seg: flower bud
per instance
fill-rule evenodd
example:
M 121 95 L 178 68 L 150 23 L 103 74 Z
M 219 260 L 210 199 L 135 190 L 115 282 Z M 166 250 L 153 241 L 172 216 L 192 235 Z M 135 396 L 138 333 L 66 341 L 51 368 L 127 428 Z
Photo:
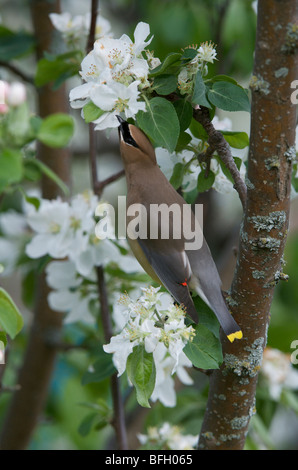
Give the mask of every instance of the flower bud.
M 10 88 L 8 83 L 4 81 L 0 80 L 0 114 L 4 114 L 7 113 L 8 109 L 8 107 L 6 103 L 7 99 L 7 96 L 9 89 Z
M 7 99 L 6 100 L 8 105 L 13 107 L 20 106 L 26 99 L 26 89 L 24 85 L 19 82 L 15 82 L 10 85 L 7 95 Z

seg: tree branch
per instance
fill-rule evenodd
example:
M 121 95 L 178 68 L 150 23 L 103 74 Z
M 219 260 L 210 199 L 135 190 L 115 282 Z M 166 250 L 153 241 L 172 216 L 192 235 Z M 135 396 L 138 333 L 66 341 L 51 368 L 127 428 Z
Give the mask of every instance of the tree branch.
M 3 67 L 7 69 L 20 78 L 24 81 L 30 84 L 34 84 L 34 78 L 28 75 L 14 65 L 10 63 L 0 60 L 0 67 Z
M 286 240 L 289 216 L 292 166 L 290 156 L 295 142 L 296 110 L 290 99 L 292 81 L 297 78 L 297 57 L 285 47 L 289 28 L 298 23 L 298 4 L 289 0 L 282 1 L 258 0 L 258 17 L 254 72 L 254 76 L 258 77 L 258 86 L 252 86 L 251 136 L 248 163 L 248 179 L 251 183 L 248 188 L 247 206 L 241 232 L 237 266 L 229 296 L 227 299 L 230 309 L 243 331 L 243 339 L 232 344 L 223 338 L 224 361 L 221 368 L 213 372 L 210 379 L 208 402 L 199 442 L 199 449 L 234 450 L 243 449 L 251 416 L 255 412 L 254 405 L 256 385 L 264 348 L 266 344 L 271 305 L 274 289 L 272 281 L 280 266 Z M 287 74 L 280 77 L 279 70 L 286 70 Z
M 98 8 L 98 0 L 92 0 L 91 5 L 91 13 L 90 22 L 89 33 L 86 48 L 86 52 L 88 53 L 92 50 L 95 39 L 96 24 L 97 20 Z
M 118 172 L 102 181 L 98 181 L 95 186 L 95 193 L 99 196 L 101 196 L 103 191 L 107 185 L 108 185 L 116 181 L 125 175 L 125 170 L 123 169 Z
M 212 154 L 216 150 L 219 156 L 223 162 L 229 170 L 233 178 L 234 182 L 234 187 L 238 194 L 244 210 L 246 206 L 247 190 L 245 182 L 241 178 L 239 171 L 232 156 L 230 148 L 228 144 L 224 138 L 221 132 L 215 129 L 210 119 L 209 114 L 208 108 L 204 107 L 194 109 L 193 114 L 194 119 L 202 125 L 208 135 L 208 142 L 212 150 Z

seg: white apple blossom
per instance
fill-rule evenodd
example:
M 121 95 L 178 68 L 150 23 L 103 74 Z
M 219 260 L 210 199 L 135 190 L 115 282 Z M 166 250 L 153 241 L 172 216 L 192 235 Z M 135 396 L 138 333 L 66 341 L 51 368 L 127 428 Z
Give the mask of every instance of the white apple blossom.
M 119 122 L 116 116 L 121 113 L 124 113 L 127 118 L 135 116 L 139 110 L 145 111 L 145 103 L 137 101 L 140 93 L 138 89 L 139 81 L 135 81 L 128 86 L 126 86 L 120 83 L 115 83 L 111 86 L 107 85 L 101 85 L 96 88 L 93 88 L 90 93 L 90 97 L 94 104 L 101 108 L 104 112 L 97 120 L 93 121 L 96 124 L 95 129 L 100 130 L 117 127 L 119 126 Z
M 151 42 L 153 38 L 153 36 L 146 42 L 145 40 L 147 39 L 150 33 L 150 28 L 148 24 L 143 22 L 139 22 L 136 27 L 134 33 L 134 38 L 135 42 L 131 41 L 131 40 L 126 34 L 122 35 L 120 39 L 127 42 L 131 50 L 133 55 L 137 58 L 143 51 Z
M 48 284 L 52 289 L 48 297 L 49 304 L 52 309 L 65 313 L 65 322 L 83 321 L 88 322 L 95 322 L 89 306 L 98 300 L 98 289 L 96 283 L 96 266 L 102 266 L 113 265 L 125 272 L 139 272 L 141 268 L 131 255 L 122 255 L 118 246 L 109 238 L 100 239 L 96 235 L 96 216 L 100 215 L 105 208 L 110 207 L 107 203 L 98 201 L 98 197 L 91 192 L 87 192 L 73 197 L 69 202 L 65 202 L 58 198 L 50 201 L 41 199 L 38 209 L 29 204 L 25 205 L 26 215 L 25 219 L 32 232 L 31 238 L 26 247 L 26 252 L 29 257 L 35 259 L 47 255 L 57 260 L 48 264 L 46 271 Z M 110 230 L 109 234 L 113 240 L 116 236 L 113 227 L 114 220 L 109 221 Z M 145 323 L 142 328 L 146 336 L 151 327 Z M 128 247 L 123 241 L 121 246 L 127 251 Z M 0 251 L 0 261 L 5 265 L 4 258 L 2 262 Z M 7 243 L 3 248 L 8 251 Z
M 151 41 L 153 37 L 146 41 L 150 31 L 148 24 L 141 22 L 135 27 L 134 42 L 126 35 L 122 35 L 119 39 L 108 37 L 103 37 L 95 41 L 93 49 L 82 61 L 80 74 L 85 83 L 81 84 L 70 91 L 70 103 L 73 108 L 82 108 L 91 101 L 101 110 L 100 116 L 93 121 L 96 125 L 95 129 L 100 130 L 117 127 L 119 124 L 116 118 L 116 114 L 123 114 L 126 118 L 135 117 L 139 110 L 146 111 L 145 102 L 140 100 L 140 93 L 142 89 L 150 85 L 148 80 L 149 66 L 147 61 L 142 55 L 145 48 Z M 81 115 L 84 117 L 84 110 Z
M 179 90 L 182 95 L 186 95 L 184 94 L 190 95 L 192 94 L 194 82 L 193 81 L 193 75 L 194 75 L 192 71 L 190 72 L 188 67 L 183 67 L 185 68 L 182 68 L 178 75 L 178 86 Z
M 174 357 L 169 354 L 169 350 L 163 342 L 159 342 L 153 353 L 156 369 L 156 381 L 154 390 L 151 396 L 151 400 L 154 402 L 158 400 L 166 407 L 175 407 L 176 403 L 175 382 L 172 375 L 176 372 L 177 376 L 182 383 L 186 385 L 192 385 L 193 381 L 186 371 L 185 367 L 192 368 L 192 363 L 186 356 L 183 351 L 180 351 L 179 356 L 177 353 L 178 359 L 178 365 Z
M 9 86 L 8 82 L 1 80 L 0 81 L 0 114 L 5 114 L 8 112 L 9 108 L 6 101 L 9 88 Z
M 112 34 L 110 30 L 111 30 L 111 25 L 109 21 L 101 15 L 97 15 L 95 33 L 95 39 L 98 39 L 105 36 L 111 36 Z M 86 33 L 86 37 L 89 34 L 91 18 L 91 14 L 92 13 L 88 12 L 84 15 L 84 25 Z
M 155 448 L 167 450 L 194 450 L 198 442 L 198 438 L 199 436 L 187 434 L 187 435 L 182 433 L 182 429 L 178 426 L 172 425 L 166 421 L 160 428 L 154 427 L 148 427 L 147 434 L 138 434 L 138 438 L 141 444 L 144 445 L 149 444 Z
M 90 193 L 76 195 L 70 202 L 65 202 L 58 198 L 50 201 L 42 199 L 38 211 L 31 205 L 27 205 L 27 222 L 33 233 L 32 238 L 26 247 L 26 252 L 29 257 L 34 259 L 47 255 L 57 259 L 66 258 L 70 259 L 74 264 L 78 273 L 82 276 L 87 277 L 91 275 L 94 267 L 102 265 L 103 266 L 111 262 L 116 262 L 121 256 L 118 247 L 108 238 L 101 240 L 96 236 L 95 231 L 96 224 L 95 215 L 96 208 L 98 204 L 98 198 Z M 124 267 L 124 263 L 121 259 L 122 267 Z M 112 220 L 109 226 L 112 226 Z
M 58 198 L 57 200 L 42 200 L 39 209 L 37 210 L 31 206 L 30 207 L 27 219 L 28 224 L 34 232 L 36 232 L 32 239 L 26 247 L 26 253 L 31 258 L 38 258 L 48 254 L 54 258 L 62 258 L 68 255 L 71 240 L 70 229 L 69 204 Z
M 213 63 L 216 58 L 217 53 L 213 43 L 210 41 L 211 42 L 206 42 L 201 44 L 198 50 L 197 58 L 199 61 Z
M 23 252 L 28 230 L 26 219 L 23 214 L 10 209 L 9 211 L 0 214 L 0 271 L 1 275 L 6 276 L 10 275 L 16 267 L 17 263 Z
M 0 79 L 0 114 L 6 114 L 9 110 L 10 107 L 18 107 L 26 101 L 27 95 L 26 88 L 23 83 L 19 82 L 15 82 L 9 83 Z
M 77 273 L 75 265 L 72 261 L 66 260 L 64 261 L 53 261 L 48 264 L 46 268 L 46 276 L 47 284 L 53 289 L 48 296 L 48 302 L 51 309 L 66 314 L 65 323 L 71 323 L 79 321 L 86 323 L 94 323 L 95 320 L 90 309 L 90 301 L 98 301 L 98 297 L 96 285 L 90 282 L 86 283 L 84 278 Z
M 127 330 L 123 329 L 121 333 L 117 335 L 112 337 L 110 343 L 104 346 L 103 348 L 106 353 L 113 353 L 113 362 L 118 371 L 118 376 L 121 376 L 125 372 L 127 360 L 128 356 L 132 353 L 134 346 L 138 345 L 139 343 L 138 339 L 133 340 L 135 341 L 130 340 L 129 334 Z
M 9 86 L 7 94 L 7 98 L 6 101 L 9 106 L 15 107 L 19 106 L 26 101 L 26 88 L 23 83 L 19 82 L 12 82 Z
M 64 35 L 67 37 L 76 35 L 81 34 L 83 27 L 84 20 L 82 15 L 73 16 L 68 12 L 64 12 L 60 14 L 56 13 L 49 13 L 49 17 L 54 27 Z
M 146 53 L 147 61 L 148 64 L 150 69 L 153 69 L 157 67 L 161 64 L 161 62 L 159 58 L 154 57 L 154 52 L 152 51 L 146 50 L 145 53 Z
M 195 49 L 196 46 L 190 46 L 190 49 L 196 51 L 195 57 L 186 64 L 181 70 L 178 76 L 178 87 L 181 94 L 192 95 L 194 87 L 194 82 L 198 71 L 200 71 L 203 77 L 208 74 L 208 63 L 213 63 L 216 58 L 217 53 L 213 43 L 211 42 L 206 42 L 201 44 L 199 48 Z
M 80 285 L 82 281 L 76 270 L 73 262 L 69 260 L 57 261 L 52 261 L 47 265 L 46 270 L 47 284 L 53 289 L 63 289 L 74 288 Z
M 56 13 L 50 13 L 49 17 L 54 27 L 61 33 L 67 44 L 73 48 L 79 45 L 78 43 L 82 42 L 83 47 L 89 33 L 91 16 L 90 11 L 84 15 L 77 15 L 73 16 L 68 12 L 64 12 L 60 14 Z M 95 33 L 95 38 L 97 39 L 110 33 L 111 26 L 108 20 L 99 15 L 97 17 Z
M 263 360 L 261 370 L 261 376 L 265 379 L 271 396 L 273 400 L 279 401 L 283 389 L 294 390 L 298 390 L 298 372 L 291 363 L 290 356 L 277 349 L 267 347 L 264 351 Z
M 176 398 L 173 376 L 176 372 L 182 383 L 189 384 L 193 382 L 183 367 L 192 367 L 191 361 L 185 356 L 183 349 L 187 341 L 191 340 L 194 334 L 194 328 L 185 326 L 184 321 L 185 313 L 182 308 L 174 305 L 171 295 L 160 292 L 160 288 L 142 288 L 142 294 L 135 302 L 127 295 L 122 296 L 120 300 L 122 307 L 122 314 L 127 321 L 120 333 L 112 337 L 110 343 L 103 346 L 105 352 L 113 354 L 113 361 L 119 376 L 125 371 L 127 359 L 135 346 L 143 344 L 147 353 L 153 353 L 156 370 L 156 381 L 154 390 L 151 397 L 152 401 L 159 400 L 166 406 L 175 406 Z

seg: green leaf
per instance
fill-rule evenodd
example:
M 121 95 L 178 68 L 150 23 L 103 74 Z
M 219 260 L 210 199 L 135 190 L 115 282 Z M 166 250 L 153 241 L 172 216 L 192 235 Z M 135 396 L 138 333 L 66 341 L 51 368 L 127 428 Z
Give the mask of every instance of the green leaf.
M 150 76 L 154 76 L 159 75 L 165 73 L 165 72 L 176 64 L 177 66 L 179 65 L 182 54 L 180 53 L 170 53 L 160 65 L 159 65 L 150 72 Z
M 0 26 L 0 54 L 1 60 L 6 62 L 24 55 L 32 50 L 35 44 L 35 40 L 34 36 L 28 33 L 21 31 L 15 33 L 9 29 L 1 25 Z
M 40 116 L 34 115 L 30 117 L 30 120 L 29 120 L 32 131 L 35 134 L 37 134 L 40 128 L 43 121 L 43 120 Z
M 78 428 L 78 431 L 81 436 L 86 437 L 91 431 L 94 425 L 94 423 L 97 417 L 98 417 L 97 413 L 90 413 L 84 417 Z
M 104 111 L 98 107 L 91 101 L 90 102 L 86 104 L 83 108 L 83 113 L 86 124 L 96 120 L 97 119 L 103 114 L 106 112 Z
M 22 300 L 27 307 L 29 308 L 33 308 L 36 295 L 37 281 L 37 277 L 38 277 L 35 269 L 32 269 L 23 277 L 22 282 Z
M 196 49 L 192 48 L 186 48 L 183 52 L 181 59 L 182 60 L 184 64 L 192 60 L 197 56 L 198 52 Z
M 191 135 L 186 132 L 181 132 L 175 149 L 175 152 L 179 153 L 186 149 L 188 145 L 191 141 L 192 139 Z
M 192 119 L 190 124 L 189 128 L 193 136 L 199 139 L 204 141 L 208 141 L 209 136 L 201 124 L 194 119 Z
M 155 145 L 167 148 L 171 152 L 175 151 L 180 131 L 179 121 L 173 104 L 163 98 L 156 97 L 146 102 L 147 112 L 139 111 L 136 117 L 138 126 L 152 139 Z
M 27 102 L 25 102 L 18 106 L 10 109 L 10 111 L 7 117 L 7 129 L 8 133 L 12 136 L 15 147 L 16 146 L 22 147 L 28 140 L 34 140 L 30 127 L 30 113 Z
M 209 101 L 217 107 L 226 111 L 245 111 L 250 112 L 250 104 L 248 96 L 246 91 L 241 87 L 229 82 L 219 81 L 214 83 L 212 87 L 208 92 L 208 97 Z
M 69 195 L 69 189 L 67 185 L 59 178 L 55 172 L 54 172 L 46 165 L 38 159 L 36 158 L 26 158 L 25 161 L 25 165 L 34 166 L 45 175 L 57 184 L 58 187 L 63 191 L 65 195 Z
M 150 408 L 149 399 L 153 392 L 155 386 L 156 372 L 155 365 L 152 353 L 146 353 L 144 345 L 141 345 L 134 347 L 133 352 L 128 356 L 126 368 L 128 376 L 130 380 L 135 387 L 136 391 L 137 400 L 140 405 L 144 407 Z
M 88 435 L 92 428 L 97 429 L 101 429 L 105 426 L 110 423 L 113 417 L 112 411 L 105 400 L 99 399 L 94 403 L 81 403 L 81 405 L 93 411 L 84 417 L 80 425 L 78 430 L 80 434 L 84 436 Z
M 0 156 L 0 192 L 8 186 L 8 185 L 19 182 L 23 176 L 23 160 L 22 153 L 18 150 L 6 148 L 1 151 Z
M 212 186 L 215 180 L 215 174 L 210 170 L 209 170 L 207 178 L 205 175 L 205 171 L 203 170 L 199 173 L 197 183 L 197 189 L 199 193 L 204 192 L 210 189 Z
M 175 189 L 177 189 L 181 186 L 183 182 L 184 171 L 184 165 L 180 162 L 178 162 L 174 167 L 173 173 L 170 179 L 170 182 Z
M 24 179 L 27 179 L 34 182 L 38 181 L 41 179 L 42 173 L 39 167 L 33 163 L 35 159 L 33 158 L 25 158 L 24 161 Z
M 113 364 L 111 356 L 103 352 L 100 359 L 93 364 L 92 371 L 88 371 L 83 375 L 82 380 L 82 385 L 86 385 L 90 383 L 97 383 L 102 381 L 114 374 L 116 370 Z
M 11 298 L 7 292 L 2 288 L 0 288 L 0 323 L 1 329 L 9 335 L 13 340 L 18 333 L 19 333 L 23 326 L 23 319 L 21 314 Z
M 177 77 L 173 75 L 167 74 L 163 74 L 165 75 L 158 75 L 154 80 L 154 82 L 152 88 L 157 94 L 162 95 L 167 95 L 175 91 L 177 87 Z
M 48 55 L 40 60 L 39 60 L 35 77 L 35 84 L 38 88 L 50 82 L 54 82 L 54 89 L 58 88 L 64 81 L 72 76 L 76 75 L 79 71 L 80 65 L 79 55 L 79 51 L 73 51 L 69 53 L 56 56 L 52 56 Z
M 212 107 L 207 98 L 207 89 L 206 87 L 200 71 L 198 71 L 196 75 L 194 86 L 194 90 L 192 98 L 192 103 L 204 106 L 208 108 Z
M 251 427 L 259 438 L 258 441 L 261 439 L 261 441 L 265 444 L 268 449 L 274 449 L 274 444 L 271 439 L 270 436 L 270 432 L 268 428 L 264 423 L 260 416 L 257 413 L 252 416 L 251 423 Z
M 192 341 L 189 341 L 183 350 L 186 355 L 190 360 L 194 366 L 203 369 L 218 369 L 223 360 L 222 349 L 221 344 L 218 338 L 204 325 L 199 323 L 195 328 L 196 334 Z
M 234 184 L 234 180 L 229 169 L 226 166 L 220 158 L 221 157 L 215 156 L 216 159 L 220 165 L 222 170 L 224 174 L 228 179 L 230 181 Z M 240 157 L 233 157 L 233 158 L 238 169 L 239 171 L 241 166 L 242 160 Z
M 198 296 L 193 297 L 193 300 L 194 304 L 199 316 L 199 323 L 205 326 L 219 339 L 220 324 L 219 323 L 216 316 L 209 306 L 202 300 L 200 296 L 196 295 Z
M 190 125 L 192 118 L 193 113 L 193 109 L 189 101 L 181 99 L 174 102 L 173 104 L 175 108 L 179 120 L 180 126 L 180 130 L 183 131 L 187 129 Z
M 6 347 L 7 343 L 7 336 L 5 332 L 1 331 L 0 332 L 0 343 L 2 342 L 4 347 Z M 1 350 L 1 343 L 0 345 L 0 352 Z
M 212 82 L 223 81 L 232 83 L 236 85 L 237 85 L 237 81 L 231 77 L 221 74 L 223 75 L 217 75 L 213 77 L 210 79 L 206 80 L 206 82 Z
M 287 407 L 288 407 L 298 414 L 298 398 L 294 392 L 292 390 L 284 388 L 281 395 L 280 402 L 281 403 Z
M 220 131 L 225 138 L 225 139 L 229 144 L 232 148 L 242 149 L 248 146 L 249 146 L 249 138 L 246 132 L 223 131 L 222 131 Z
M 46 145 L 56 148 L 66 146 L 73 134 L 74 128 L 74 122 L 71 116 L 63 113 L 55 113 L 45 118 L 41 124 L 39 129 L 37 133 L 37 139 Z

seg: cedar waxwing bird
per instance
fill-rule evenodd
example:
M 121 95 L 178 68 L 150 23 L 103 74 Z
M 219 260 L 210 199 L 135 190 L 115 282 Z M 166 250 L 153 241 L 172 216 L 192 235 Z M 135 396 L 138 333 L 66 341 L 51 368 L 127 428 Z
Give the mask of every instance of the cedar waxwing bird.
M 117 116 L 120 123 L 119 129 L 120 150 L 124 165 L 127 185 L 127 238 L 133 252 L 138 261 L 151 278 L 165 287 L 178 303 L 183 305 L 187 313 L 194 321 L 198 323 L 198 315 L 190 293 L 193 289 L 215 313 L 224 332 L 231 342 L 242 337 L 242 332 L 225 304 L 221 289 L 221 281 L 215 264 L 207 244 L 193 212 L 191 211 L 190 222 L 186 222 L 182 215 L 179 220 L 169 211 L 169 217 L 152 217 L 151 207 L 155 208 L 165 205 L 169 208 L 178 207 L 182 212 L 186 205 L 190 207 L 169 182 L 158 166 L 153 146 L 147 137 L 140 129 Z M 195 231 L 201 236 L 202 244 L 199 249 L 190 249 L 186 242 L 191 238 L 184 235 L 184 223 L 188 223 L 192 226 L 187 228 Z M 144 207 L 145 211 L 139 210 L 134 234 L 128 229 L 130 224 L 136 217 L 130 209 L 136 205 Z M 162 237 L 162 230 L 168 228 L 168 238 Z M 174 235 L 180 233 L 180 238 Z M 151 233 L 156 233 L 152 238 Z

